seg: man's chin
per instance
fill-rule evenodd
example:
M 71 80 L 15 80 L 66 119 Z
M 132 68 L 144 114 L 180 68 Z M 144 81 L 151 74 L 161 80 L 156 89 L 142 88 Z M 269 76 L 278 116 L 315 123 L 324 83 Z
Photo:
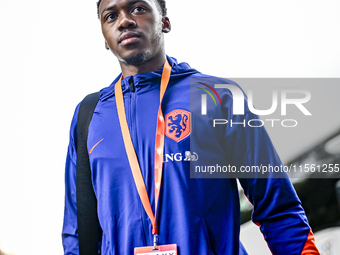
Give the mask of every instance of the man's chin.
M 138 66 L 144 63 L 148 60 L 149 56 L 149 54 L 144 52 L 139 54 L 127 56 L 123 57 L 122 59 L 125 64 L 134 66 Z

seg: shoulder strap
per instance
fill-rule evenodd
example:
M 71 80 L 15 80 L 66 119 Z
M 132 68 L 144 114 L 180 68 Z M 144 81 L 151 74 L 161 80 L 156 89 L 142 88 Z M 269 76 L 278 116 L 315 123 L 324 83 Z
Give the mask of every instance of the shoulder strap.
M 87 149 L 87 140 L 89 125 L 91 121 L 93 113 L 98 102 L 100 91 L 86 96 L 81 103 L 79 109 L 77 127 L 77 139 L 76 143 L 77 149 L 77 162 L 76 185 L 77 211 L 78 232 L 79 250 L 79 255 L 98 255 L 98 237 L 101 236 L 101 230 L 98 223 L 97 210 L 97 200 L 93 190 L 90 165 L 89 157 Z

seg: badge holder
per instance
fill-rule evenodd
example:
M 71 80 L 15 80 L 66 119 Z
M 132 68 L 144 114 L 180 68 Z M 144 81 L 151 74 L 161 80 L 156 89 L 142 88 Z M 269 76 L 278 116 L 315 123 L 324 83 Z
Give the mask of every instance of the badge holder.
M 154 246 L 142 247 L 136 247 L 134 250 L 134 255 L 156 255 L 160 253 L 158 252 L 162 252 L 162 255 L 177 255 L 177 246 L 176 244 L 162 245 L 158 245 L 157 243 L 157 239 L 158 235 L 154 235 Z
M 155 246 L 143 247 L 139 247 L 134 249 L 134 255 L 173 255 L 177 255 L 177 245 L 175 244 L 172 244 L 168 245 L 162 245 L 154 247 Z
M 143 206 L 153 225 L 153 229 L 152 232 L 154 236 L 154 246 L 140 247 L 134 249 L 134 255 L 177 255 L 177 244 L 163 245 L 158 245 L 157 241 L 158 233 L 156 217 L 159 197 L 162 177 L 162 173 L 164 152 L 164 135 L 165 129 L 164 118 L 161 107 L 161 103 L 168 84 L 170 79 L 171 69 L 170 65 L 167 60 L 164 65 L 160 87 L 160 103 L 158 111 L 157 122 L 155 148 L 155 167 L 154 171 L 155 179 L 155 214 L 153 213 L 143 177 L 141 173 L 140 166 L 135 152 L 126 118 L 121 82 L 122 76 L 115 85 L 115 95 L 117 107 L 117 111 L 121 128 L 124 143 L 134 181 Z

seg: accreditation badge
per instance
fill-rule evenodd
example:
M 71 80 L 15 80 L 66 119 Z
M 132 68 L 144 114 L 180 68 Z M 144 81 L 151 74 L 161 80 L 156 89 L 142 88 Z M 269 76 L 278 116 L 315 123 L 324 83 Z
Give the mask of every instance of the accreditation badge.
M 177 255 L 177 245 L 175 244 L 172 244 L 168 245 L 162 245 L 156 246 L 156 250 L 154 246 L 143 247 L 139 247 L 134 249 L 134 255 Z

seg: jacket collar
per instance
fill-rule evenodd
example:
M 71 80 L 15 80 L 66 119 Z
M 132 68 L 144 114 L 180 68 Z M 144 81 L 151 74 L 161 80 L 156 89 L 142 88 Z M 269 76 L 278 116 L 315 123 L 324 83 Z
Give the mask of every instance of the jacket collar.
M 160 80 L 162 74 L 163 68 L 156 71 L 145 73 L 141 73 L 134 76 L 133 77 L 134 82 L 137 92 L 148 87 L 152 86 L 156 81 Z M 184 77 L 198 72 L 197 70 L 193 69 L 185 62 L 178 64 L 176 59 L 171 57 L 167 56 L 167 59 L 172 68 L 170 80 L 172 78 L 184 78 Z M 110 85 L 110 86 L 105 88 L 101 90 L 100 96 L 100 100 L 103 101 L 113 96 L 114 96 L 114 87 L 116 83 L 119 79 L 122 74 L 121 72 Z M 131 76 L 122 78 L 122 87 L 123 93 L 130 91 L 128 84 L 128 82 Z

